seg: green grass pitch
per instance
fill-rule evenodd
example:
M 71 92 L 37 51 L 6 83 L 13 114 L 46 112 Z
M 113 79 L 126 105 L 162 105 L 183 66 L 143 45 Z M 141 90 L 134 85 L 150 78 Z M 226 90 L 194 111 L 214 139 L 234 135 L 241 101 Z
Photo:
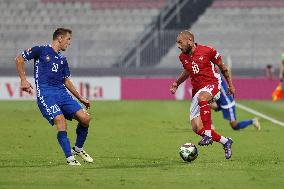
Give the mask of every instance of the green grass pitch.
M 40 113 L 35 102 L 24 101 L 1 101 L 0 110 L 1 132 L 0 143 L 0 189 L 12 188 L 19 189 L 42 189 L 53 188 L 64 189 L 79 188 L 106 189 L 110 188 L 117 189 L 121 188 L 138 189 L 177 189 L 181 188 L 198 189 L 218 189 L 229 188 L 238 189 L 269 188 L 284 188 L 284 128 L 261 118 L 262 130 L 257 132 L 252 126 L 240 131 L 233 131 L 220 113 L 213 113 L 213 119 L 216 130 L 225 136 L 233 137 L 233 157 L 229 160 L 225 159 L 221 144 L 216 143 L 208 147 L 198 147 L 199 155 L 193 163 L 186 163 L 181 160 L 178 153 L 180 145 L 187 142 L 198 143 L 200 137 L 194 134 L 188 121 L 189 101 L 101 101 L 92 103 L 93 107 L 90 112 L 93 119 L 85 147 L 86 151 L 95 158 L 95 163 L 91 164 L 83 163 L 82 167 L 71 167 L 66 165 L 65 159 L 56 139 L 56 129 L 50 126 Z M 240 101 L 240 103 L 267 115 L 284 122 L 284 102 L 273 103 L 266 101 Z M 68 133 L 71 143 L 74 144 L 76 122 L 68 122 Z M 248 119 L 255 116 L 237 108 L 238 120 Z

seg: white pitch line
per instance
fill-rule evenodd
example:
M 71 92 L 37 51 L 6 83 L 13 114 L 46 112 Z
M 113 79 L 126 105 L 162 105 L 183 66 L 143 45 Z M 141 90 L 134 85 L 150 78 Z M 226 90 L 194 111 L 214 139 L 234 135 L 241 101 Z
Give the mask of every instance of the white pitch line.
M 273 118 L 263 114 L 254 110 L 250 108 L 245 106 L 238 103 L 235 104 L 236 106 L 237 107 L 251 113 L 263 118 L 272 122 L 273 123 L 277 124 L 284 127 L 284 123 Z

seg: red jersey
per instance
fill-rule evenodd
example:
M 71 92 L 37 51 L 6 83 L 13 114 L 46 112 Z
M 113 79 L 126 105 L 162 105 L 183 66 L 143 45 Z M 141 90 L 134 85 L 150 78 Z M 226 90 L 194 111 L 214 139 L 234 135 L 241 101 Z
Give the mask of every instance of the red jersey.
M 196 48 L 191 55 L 181 53 L 179 57 L 184 69 L 188 71 L 191 79 L 191 83 L 193 87 L 192 94 L 193 97 L 197 91 L 204 87 L 208 85 L 214 85 L 218 86 L 221 81 L 220 82 L 221 79 L 215 66 L 218 62 L 222 60 L 221 56 L 220 55 L 215 49 L 210 47 L 197 44 L 196 43 Z

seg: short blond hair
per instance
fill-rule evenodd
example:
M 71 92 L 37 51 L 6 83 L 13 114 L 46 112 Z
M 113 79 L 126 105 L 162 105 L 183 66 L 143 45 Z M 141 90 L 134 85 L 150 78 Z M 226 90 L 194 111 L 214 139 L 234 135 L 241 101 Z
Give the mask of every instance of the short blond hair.
M 178 35 L 177 38 L 181 37 L 182 36 L 186 37 L 187 38 L 191 38 L 194 43 L 194 34 L 189 30 L 183 30 L 185 31 L 181 31 Z

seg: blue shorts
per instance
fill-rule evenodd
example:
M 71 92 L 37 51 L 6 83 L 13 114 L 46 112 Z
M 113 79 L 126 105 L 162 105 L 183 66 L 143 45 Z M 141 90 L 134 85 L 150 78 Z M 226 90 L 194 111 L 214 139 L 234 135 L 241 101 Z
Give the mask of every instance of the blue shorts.
M 223 118 L 230 121 L 230 122 L 235 121 L 236 121 L 236 113 L 235 106 L 232 107 L 227 109 L 221 109 L 223 114 Z
M 74 99 L 72 97 L 67 91 L 66 89 L 59 89 L 54 90 L 41 90 L 40 95 L 37 99 L 37 103 L 40 110 L 43 116 L 44 117 L 48 120 L 51 125 L 54 125 L 54 118 L 58 115 L 63 114 L 66 119 L 71 120 L 72 120 L 76 112 L 82 109 L 81 105 Z

